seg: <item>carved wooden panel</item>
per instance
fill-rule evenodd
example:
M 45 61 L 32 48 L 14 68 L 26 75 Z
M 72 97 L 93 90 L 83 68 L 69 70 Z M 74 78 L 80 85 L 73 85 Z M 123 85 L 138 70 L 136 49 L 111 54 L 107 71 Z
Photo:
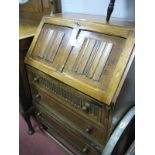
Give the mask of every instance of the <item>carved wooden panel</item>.
M 31 55 L 33 59 L 39 60 L 40 61 L 46 65 L 51 66 L 53 69 L 60 70 L 62 69 L 66 62 L 71 49 L 71 46 L 68 41 L 68 37 L 69 39 L 72 31 L 72 29 L 67 27 L 62 27 L 51 25 L 45 24 L 43 27 L 43 28 L 36 43 L 35 47 Z
M 68 20 L 61 17 L 60 19 L 53 16 L 51 17 L 44 17 L 38 28 L 38 30 L 27 55 L 25 61 L 28 64 L 57 79 L 90 96 L 104 103 L 111 104 L 112 99 L 118 87 L 120 81 L 125 69 L 127 63 L 131 55 L 134 44 L 134 32 L 130 28 L 97 23 L 94 23 L 83 21 Z
M 94 80 L 99 80 L 100 77 L 102 73 L 104 67 L 106 63 L 110 53 L 112 49 L 113 44 L 111 43 L 100 40 L 98 40 L 90 38 L 86 38 L 84 41 L 84 42 L 76 59 L 73 69 L 76 72 L 82 74 L 84 74 L 88 77 L 93 79 Z
M 77 38 L 77 43 L 73 48 L 69 57 L 66 65 L 64 69 L 64 73 L 92 86 L 96 89 L 99 88 L 97 89 L 105 90 L 108 85 L 110 81 L 110 78 L 112 75 L 123 48 L 124 47 L 125 39 L 113 36 L 92 32 L 85 31 L 81 30 Z

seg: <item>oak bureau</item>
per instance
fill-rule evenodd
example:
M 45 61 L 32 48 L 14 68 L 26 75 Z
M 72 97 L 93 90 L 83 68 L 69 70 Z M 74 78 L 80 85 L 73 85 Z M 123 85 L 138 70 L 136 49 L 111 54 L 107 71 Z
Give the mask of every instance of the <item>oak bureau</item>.
M 51 134 L 57 135 L 59 140 L 63 139 L 73 146 L 83 154 L 96 155 L 101 153 L 110 135 L 121 118 L 134 103 L 135 102 L 127 102 L 124 100 L 118 102 L 118 98 L 133 62 L 134 56 L 134 25 L 131 23 L 125 25 L 121 20 L 119 26 L 116 21 L 107 24 L 101 17 L 90 16 L 75 14 L 59 14 L 54 16 L 44 16 L 39 26 L 25 59 L 27 73 L 33 99 L 34 113 L 40 125 L 44 128 Z M 123 93 L 128 94 L 127 88 Z

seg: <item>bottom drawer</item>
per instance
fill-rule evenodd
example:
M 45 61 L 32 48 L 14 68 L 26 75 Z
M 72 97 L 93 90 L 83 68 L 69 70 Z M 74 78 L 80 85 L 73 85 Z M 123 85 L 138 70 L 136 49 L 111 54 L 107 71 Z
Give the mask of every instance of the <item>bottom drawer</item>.
M 53 116 L 49 115 L 46 111 L 44 111 L 42 107 L 38 106 L 36 108 L 36 114 L 38 121 L 42 124 L 47 127 L 47 132 L 49 127 L 49 130 L 52 130 L 74 147 L 81 152 L 81 154 L 98 155 L 99 155 L 102 153 L 98 151 L 84 142 L 85 141 L 81 139 L 83 138 L 81 137 L 75 133 L 65 124 Z

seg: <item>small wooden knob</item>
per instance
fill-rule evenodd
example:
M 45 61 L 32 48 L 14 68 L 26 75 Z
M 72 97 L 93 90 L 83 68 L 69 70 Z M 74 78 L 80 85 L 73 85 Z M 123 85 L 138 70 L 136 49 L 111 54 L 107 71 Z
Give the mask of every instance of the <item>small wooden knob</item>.
M 38 111 L 37 116 L 41 116 L 41 112 L 39 112 Z
M 82 107 L 83 112 L 84 111 L 88 111 L 90 107 L 90 104 L 86 102 Z
M 85 130 L 85 132 L 90 134 L 93 128 L 90 126 L 88 126 Z
M 35 98 L 36 97 L 38 99 L 42 98 L 41 97 L 40 94 L 36 94 Z
M 88 152 L 89 149 L 88 146 L 86 146 L 82 149 L 82 153 L 84 153 Z
M 86 106 L 82 106 L 82 110 L 85 111 L 89 110 L 88 109 Z
M 38 82 L 39 78 L 40 77 L 34 77 L 33 81 Z

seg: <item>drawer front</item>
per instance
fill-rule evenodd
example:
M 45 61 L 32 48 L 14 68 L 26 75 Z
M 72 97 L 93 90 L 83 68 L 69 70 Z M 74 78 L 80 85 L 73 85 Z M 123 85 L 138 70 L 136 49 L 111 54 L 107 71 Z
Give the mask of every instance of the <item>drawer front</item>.
M 104 124 L 105 122 L 105 118 L 109 117 L 108 116 L 108 113 L 104 105 L 99 103 L 91 98 L 85 95 L 61 82 L 55 79 L 50 77 L 43 73 L 31 67 L 27 66 L 28 74 L 29 79 L 30 83 L 34 83 L 40 86 L 46 90 L 50 92 L 51 95 L 58 98 L 64 103 L 66 103 L 66 106 L 69 106 L 75 109 L 80 112 L 84 115 L 88 117 Z
M 79 132 L 93 143 L 95 142 L 97 144 L 101 146 L 104 144 L 105 140 L 105 136 L 106 134 L 105 129 L 102 124 L 102 126 L 101 126 L 82 117 L 75 111 L 66 107 L 60 102 L 54 99 L 45 93 L 40 89 L 35 87 L 36 86 L 31 85 L 32 94 L 33 98 L 38 104 L 42 105 L 58 116 L 59 116 L 61 120 L 62 120 Z
M 50 133 L 55 135 L 54 132 L 59 136 L 66 140 L 68 142 L 74 147 L 79 150 L 82 154 L 97 155 L 101 154 L 102 153 L 98 151 L 87 144 L 83 141 L 82 137 L 81 137 L 75 133 L 62 122 L 59 119 L 48 114 L 47 111 L 43 110 L 44 109 L 39 106 L 36 106 L 36 114 L 38 121 L 42 124 L 47 127 L 47 131 L 51 132 Z

